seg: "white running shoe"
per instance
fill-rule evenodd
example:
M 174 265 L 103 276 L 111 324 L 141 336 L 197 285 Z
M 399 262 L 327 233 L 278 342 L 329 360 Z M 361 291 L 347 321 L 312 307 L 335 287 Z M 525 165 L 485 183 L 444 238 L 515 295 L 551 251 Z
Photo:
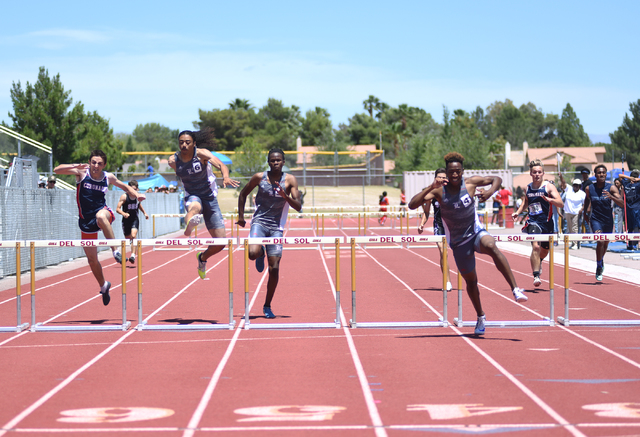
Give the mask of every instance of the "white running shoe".
M 525 302 L 529 299 L 528 298 L 523 292 L 524 290 L 516 287 L 513 291 L 514 299 L 515 297 L 516 302 L 520 303 Z
M 184 233 L 185 236 L 190 236 L 193 231 L 199 224 L 202 216 L 198 214 L 192 217 L 188 223 Z
M 477 318 L 477 323 L 475 327 L 474 334 L 477 335 L 484 335 L 485 333 L 485 326 L 486 316 L 484 315 Z
M 447 281 L 446 285 L 446 289 L 447 291 L 451 291 L 452 290 L 452 286 L 451 282 Z
M 540 276 L 535 275 L 533 281 L 533 285 L 536 287 L 540 286 L 542 283 Z

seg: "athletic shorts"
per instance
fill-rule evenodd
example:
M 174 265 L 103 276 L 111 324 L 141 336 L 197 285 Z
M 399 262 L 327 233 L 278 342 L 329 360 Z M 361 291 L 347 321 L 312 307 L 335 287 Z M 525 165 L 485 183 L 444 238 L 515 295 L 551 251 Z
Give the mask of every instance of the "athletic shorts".
M 640 227 L 640 209 L 634 209 L 627 207 L 626 210 L 627 232 L 632 232 L 635 228 Z
M 250 231 L 250 238 L 279 238 L 283 237 L 283 230 L 270 230 L 258 223 L 252 223 Z M 267 257 L 282 257 L 283 244 L 269 244 L 265 245 Z
M 591 219 L 590 224 L 591 224 L 592 232 L 595 233 L 599 231 L 602 233 L 613 233 L 613 220 L 612 220 L 608 222 L 601 222 Z
M 445 231 L 443 226 L 441 222 L 434 221 L 434 225 L 433 229 L 434 235 L 445 235 Z
M 200 197 L 193 195 L 191 195 L 185 199 L 185 206 L 188 210 L 189 205 L 193 202 L 199 203 L 202 207 L 201 213 L 202 213 L 206 226 L 208 230 L 215 229 L 224 229 L 225 227 L 224 220 L 215 196 L 212 201 L 202 201 Z
M 123 233 L 125 237 L 132 234 L 131 233 L 132 229 L 139 229 L 139 219 L 137 215 L 136 216 L 133 220 L 129 219 L 123 219 L 122 224 Z
M 459 272 L 464 275 L 475 270 L 476 263 L 475 252 L 481 253 L 480 241 L 483 236 L 490 235 L 487 231 L 481 230 L 474 237 L 470 238 L 467 242 L 455 247 L 451 247 Z
M 78 222 L 81 232 L 81 238 L 88 240 L 94 240 L 98 238 L 98 232 L 101 230 L 97 223 L 97 214 L 92 217 L 83 218 L 79 218 Z M 105 206 L 104 209 L 107 209 L 109 213 L 109 223 L 113 223 L 115 219 L 114 213 L 109 207 Z
M 528 222 L 526 230 L 527 234 L 554 234 L 553 226 L 553 222 L 540 223 L 532 222 Z M 538 242 L 543 249 L 549 250 L 549 242 L 547 241 L 545 242 Z

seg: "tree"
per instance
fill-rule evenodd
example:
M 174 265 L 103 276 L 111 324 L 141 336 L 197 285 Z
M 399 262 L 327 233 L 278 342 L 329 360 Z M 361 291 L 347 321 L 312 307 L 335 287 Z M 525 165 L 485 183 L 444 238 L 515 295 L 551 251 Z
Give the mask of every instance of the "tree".
M 133 140 L 135 141 L 134 145 L 135 151 L 173 151 L 176 147 L 179 130 L 177 129 L 171 129 L 158 123 L 147 123 L 146 125 L 138 124 L 132 133 Z
M 88 159 L 88 154 L 82 155 L 90 145 L 99 145 L 110 159 L 109 164 L 111 169 L 117 168 L 121 162 L 120 150 L 123 145 L 115 141 L 107 119 L 102 118 L 95 112 L 85 114 L 83 104 L 79 102 L 72 106 L 71 90 L 65 91 L 59 74 L 51 78 L 46 67 L 40 67 L 37 81 L 33 85 L 27 82 L 24 89 L 19 81 L 13 83 L 10 93 L 14 111 L 8 115 L 13 122 L 13 129 L 22 134 L 52 147 L 54 166 L 61 163 L 84 162 Z M 45 159 L 45 152 L 36 151 L 34 155 Z M 44 166 L 48 159 L 38 161 Z
M 379 144 L 379 134 L 381 127 L 379 122 L 363 113 L 357 113 L 347 121 L 350 123 L 346 126 L 346 131 L 349 137 L 349 142 L 354 145 L 371 144 Z
M 210 111 L 206 111 L 199 109 L 199 121 L 193 123 L 197 128 L 202 129 L 207 127 L 213 129 L 217 144 L 219 150 L 234 150 L 241 146 L 244 140 L 253 136 L 255 131 L 253 126 L 256 124 L 256 115 L 253 109 L 214 109 Z
M 229 108 L 233 110 L 248 110 L 253 108 L 248 99 L 244 99 L 236 98 L 236 99 L 229 103 Z
M 302 122 L 302 133 L 301 138 L 304 145 L 321 145 L 323 141 L 326 141 L 328 135 L 331 138 L 332 126 L 328 110 L 317 106 L 314 110 L 310 110 L 305 114 L 305 118 Z
M 629 107 L 631 118 L 626 112 L 623 119 L 622 125 L 616 129 L 613 133 L 609 134 L 612 144 L 608 146 L 607 150 L 610 154 L 612 149 L 616 152 L 625 153 L 628 165 L 628 169 L 634 169 L 640 167 L 640 99 L 636 102 L 630 102 Z
M 365 110 L 369 112 L 370 117 L 373 117 L 373 111 L 379 108 L 381 102 L 378 98 L 372 95 L 370 95 L 367 99 L 363 101 L 363 106 Z
M 233 172 L 244 177 L 250 177 L 254 174 L 263 171 L 266 164 L 266 152 L 253 138 L 246 138 L 240 147 L 236 149 L 236 153 L 234 156 Z
M 568 102 L 557 125 L 557 138 L 554 138 L 553 143 L 553 147 L 588 147 L 592 145 L 588 136 L 584 131 L 579 119 L 570 104 Z
M 294 150 L 297 137 L 301 134 L 301 126 L 302 118 L 300 114 L 300 108 L 294 105 L 287 107 L 279 100 L 273 98 L 269 98 L 266 105 L 259 109 L 256 119 L 255 127 L 256 133 L 254 138 L 268 149 L 275 147 L 281 148 L 283 150 Z

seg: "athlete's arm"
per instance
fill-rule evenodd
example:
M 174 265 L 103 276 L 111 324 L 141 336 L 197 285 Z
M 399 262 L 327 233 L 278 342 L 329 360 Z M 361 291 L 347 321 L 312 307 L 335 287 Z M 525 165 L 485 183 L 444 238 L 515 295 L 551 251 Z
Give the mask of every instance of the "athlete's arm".
M 544 200 L 548 202 L 552 205 L 558 208 L 563 208 L 564 204 L 560 195 L 555 185 L 551 184 L 546 184 L 546 188 L 550 196 L 542 196 Z
M 142 193 L 140 193 L 130 186 L 124 183 L 118 179 L 112 173 L 108 173 L 108 183 L 117 187 L 128 193 L 130 198 L 136 198 L 140 201 L 145 199 L 147 197 Z
M 640 178 L 637 178 L 626 175 L 621 173 L 619 176 L 620 178 L 629 180 L 633 183 L 636 183 L 640 181 Z
M 127 195 L 128 194 L 124 194 L 120 197 L 116 210 L 116 212 L 123 216 L 124 218 L 128 218 L 129 216 L 129 214 L 122 211 L 122 207 L 126 199 Z
M 79 182 L 86 174 L 89 168 L 88 162 L 83 164 L 61 164 L 57 166 L 54 170 L 54 174 L 71 175 L 76 175 L 76 181 Z
M 449 182 L 445 176 L 444 178 L 435 178 L 432 184 L 426 187 L 419 193 L 413 196 L 411 200 L 408 205 L 409 209 L 414 210 L 421 206 L 424 202 L 429 201 L 435 198 L 436 200 L 440 201 L 441 193 L 442 192 L 441 187 L 447 184 Z
M 522 213 L 522 211 L 528 208 L 528 197 L 526 194 L 522 197 L 525 199 L 521 202 L 521 204 L 513 214 L 512 212 L 512 218 L 515 220 L 518 216 L 518 215 Z
M 138 204 L 138 208 L 144 215 L 146 220 L 147 218 L 147 221 L 149 217 L 147 213 L 143 207 L 141 203 Z
M 475 193 L 476 189 L 479 191 L 476 194 L 480 202 L 486 202 L 500 187 L 502 183 L 502 179 L 497 176 L 473 176 L 464 180 L 467 186 L 467 191 L 470 193 Z M 477 188 L 478 186 L 482 187 L 487 185 L 491 185 L 490 189 Z
M 198 148 L 197 151 L 198 158 L 203 161 L 203 165 L 207 166 L 207 162 L 209 162 L 222 173 L 223 181 L 222 183 L 223 187 L 231 186 L 235 188 L 239 186 L 241 182 L 234 180 L 230 179 L 228 167 L 223 163 L 208 150 L 202 148 Z
M 609 190 L 610 191 L 603 191 L 603 196 L 608 199 L 613 200 L 615 204 L 623 208 L 625 207 L 625 205 L 623 197 L 622 197 L 620 192 L 616 186 L 612 184 Z
M 565 191 L 567 186 L 566 182 L 562 173 L 559 173 L 560 183 L 560 188 L 564 191 Z
M 300 194 L 298 188 L 297 179 L 292 174 L 287 174 L 285 181 L 285 188 L 283 189 L 276 180 L 275 184 L 280 195 L 286 200 L 289 205 L 297 211 L 301 211 L 302 207 L 300 200 Z M 289 196 L 287 193 L 287 187 L 289 190 Z
M 171 155 L 168 160 L 168 164 L 172 169 L 176 170 L 176 159 L 175 154 L 173 155 Z
M 236 222 L 239 226 L 244 227 L 246 223 L 244 219 L 244 213 L 246 198 L 256 186 L 258 186 L 263 177 L 263 173 L 255 173 L 252 177 L 247 185 L 244 186 L 240 193 L 238 197 L 238 221 Z

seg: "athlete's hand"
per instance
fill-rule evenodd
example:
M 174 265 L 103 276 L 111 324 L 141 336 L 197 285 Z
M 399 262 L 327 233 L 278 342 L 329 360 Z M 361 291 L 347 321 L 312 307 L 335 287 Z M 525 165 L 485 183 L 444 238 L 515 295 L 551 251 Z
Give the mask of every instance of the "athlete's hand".
M 129 218 L 130 216 L 130 214 L 128 213 L 124 213 L 124 218 Z
M 276 194 L 278 194 L 282 197 L 286 199 L 287 197 L 287 195 L 284 189 L 280 186 L 278 182 L 276 181 L 274 184 L 276 188 L 275 189 Z
M 518 213 L 517 212 L 513 212 L 515 213 L 512 213 L 512 219 L 514 220 L 518 217 Z
M 142 201 L 146 199 L 146 198 L 145 194 L 141 193 L 137 193 L 137 197 L 138 201 Z
M 228 177 L 224 177 L 223 180 L 223 186 L 225 189 L 228 185 L 229 186 L 236 188 L 240 185 L 240 182 L 235 180 L 233 180 Z
M 238 225 L 244 228 L 246 223 L 244 219 L 245 218 L 239 218 L 237 222 L 235 223 Z
M 439 176 L 435 178 L 432 184 L 432 188 L 434 189 L 439 188 L 448 184 L 448 179 L 445 177 Z
M 148 214 L 145 213 L 144 216 L 145 214 L 145 219 L 147 219 L 148 221 L 149 217 Z
M 480 202 L 486 202 L 491 196 L 490 192 L 486 190 L 483 188 L 477 188 L 476 198 L 477 196 Z
M 423 226 L 418 226 L 417 230 L 419 234 L 422 234 L 423 232 Z

